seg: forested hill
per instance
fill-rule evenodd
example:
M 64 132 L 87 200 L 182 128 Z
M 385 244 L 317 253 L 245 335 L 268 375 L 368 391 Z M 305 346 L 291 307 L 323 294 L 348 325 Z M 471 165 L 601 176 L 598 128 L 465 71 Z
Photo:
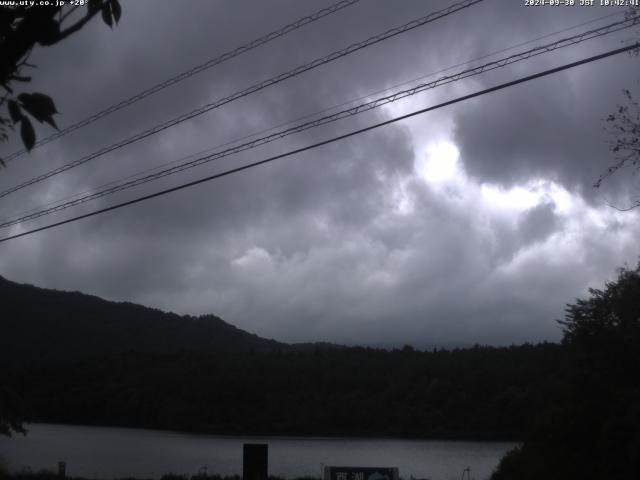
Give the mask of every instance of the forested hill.
M 264 339 L 235 328 L 212 315 L 197 318 L 169 313 L 128 303 L 112 302 L 76 292 L 63 292 L 14 283 L 0 278 L 1 330 L 4 348 L 0 352 L 0 386 L 8 386 L 18 419 L 46 422 L 128 426 L 238 434 L 380 435 L 440 438 L 522 438 L 535 411 L 564 383 L 565 350 L 558 344 L 496 348 L 482 347 L 460 350 L 419 352 L 410 347 L 392 351 L 318 344 L 292 345 Z
M 172 354 L 130 353 L 52 364 L 16 365 L 0 374 L 0 380 L 13 387 L 20 397 L 24 417 L 36 422 L 137 427 L 243 435 L 385 436 L 435 438 L 522 439 L 539 412 L 554 402 L 566 381 L 566 352 L 560 345 L 543 344 L 501 348 L 479 347 L 461 350 L 419 352 L 408 347 L 391 351 L 364 348 L 318 349 L 312 352 L 288 351 L 225 354 L 181 353 Z
M 78 292 L 68 292 L 39 288 L 34 286 L 12 282 L 0 276 L 0 328 L 3 340 L 3 347 L 0 351 L 0 360 L 62 360 L 89 356 L 133 352 L 173 353 L 183 351 L 216 353 L 226 352 L 270 351 L 289 348 L 286 344 L 263 338 L 239 329 L 210 314 L 198 317 L 182 316 L 126 302 L 114 302 Z

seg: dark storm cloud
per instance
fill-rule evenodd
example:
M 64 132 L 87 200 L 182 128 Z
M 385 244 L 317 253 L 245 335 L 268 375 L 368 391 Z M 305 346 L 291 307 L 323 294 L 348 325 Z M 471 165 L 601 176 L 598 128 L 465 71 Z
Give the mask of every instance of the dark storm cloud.
M 542 203 L 523 213 L 519 219 L 519 230 L 522 237 L 522 243 L 526 245 L 531 242 L 541 241 L 557 230 L 559 220 L 554 212 L 555 206 L 552 201 L 547 203 Z
M 190 314 L 215 313 L 241 328 L 287 341 L 325 340 L 356 343 L 438 345 L 523 342 L 558 338 L 557 319 L 565 303 L 609 276 L 620 263 L 634 259 L 632 217 L 613 216 L 580 202 L 593 174 L 599 172 L 595 154 L 602 145 L 592 132 L 614 97 L 600 98 L 595 83 L 615 97 L 614 72 L 596 69 L 586 86 L 581 75 L 561 77 L 552 90 L 545 82 L 472 102 L 410 122 L 398 124 L 184 191 L 1 246 L 0 275 L 48 287 L 76 290 Z M 506 2 L 487 2 L 238 101 L 2 200 L 0 211 L 12 213 L 161 164 L 513 44 L 597 15 L 577 9 L 571 18 Z M 284 1 L 256 2 L 124 2 L 122 22 L 113 31 L 96 21 L 63 45 L 35 52 L 33 60 L 46 75 L 34 75 L 33 89 L 53 94 L 62 113 L 58 122 L 63 126 L 330 3 Z M 195 77 L 15 161 L 0 179 L 1 189 L 163 121 L 377 33 L 446 6 L 448 2 L 402 2 L 366 1 Z M 72 213 L 80 213 L 296 148 L 389 118 L 397 112 L 390 108 L 326 126 L 161 181 L 85 205 Z M 566 208 L 543 194 L 537 203 L 514 210 L 487 200 L 479 182 L 513 187 L 541 178 L 577 193 Z M 424 147 L 442 140 L 453 141 L 461 151 L 459 176 L 443 186 L 426 180 L 414 172 L 414 163 L 424 158 Z M 405 106 L 412 110 L 513 75 L 512 71 L 411 99 Z M 70 212 L 42 220 L 67 218 Z
M 495 182 L 505 186 L 512 186 L 533 178 L 544 178 L 557 180 L 570 189 L 601 205 L 604 198 L 622 200 L 631 184 L 621 177 L 614 178 L 600 191 L 593 188 L 593 183 L 612 161 L 609 145 L 611 138 L 604 130 L 604 118 L 615 109 L 622 100 L 621 89 L 636 86 L 637 58 L 626 54 L 571 70 L 504 91 L 497 96 L 487 96 L 456 109 L 456 141 L 461 149 L 467 171 L 481 181 Z M 589 41 L 568 51 L 562 51 L 534 67 L 521 71 L 521 76 L 623 46 L 637 37 L 637 32 L 627 30 L 610 39 L 604 38 Z M 579 9 L 571 23 L 610 13 L 609 10 Z M 484 49 L 495 44 L 495 39 L 480 39 L 476 48 Z M 616 17 L 583 27 L 588 29 L 621 19 Z M 564 11 L 550 21 L 557 26 L 559 18 L 570 20 Z M 488 86 L 500 82 L 494 81 L 482 84 Z M 565 32 L 562 37 L 577 33 Z

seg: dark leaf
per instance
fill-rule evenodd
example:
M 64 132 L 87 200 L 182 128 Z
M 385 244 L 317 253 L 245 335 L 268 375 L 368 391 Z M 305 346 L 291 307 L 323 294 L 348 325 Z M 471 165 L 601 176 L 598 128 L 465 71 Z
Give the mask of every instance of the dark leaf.
M 13 80 L 21 82 L 30 82 L 32 79 L 32 77 L 30 76 L 12 75 L 11 78 Z
M 57 130 L 59 130 L 55 121 L 52 117 L 47 117 L 49 118 L 45 118 L 44 121 Z
M 25 110 L 40 122 L 45 122 L 57 129 L 57 127 L 51 115 L 58 113 L 53 100 L 48 96 L 40 93 L 24 94 L 25 93 L 18 95 L 18 99 Z
M 36 138 L 34 129 L 28 117 L 23 117 L 21 123 L 21 137 L 26 149 L 29 151 L 34 147 Z
M 11 119 L 13 123 L 17 123 L 21 120 L 22 116 L 19 105 L 18 104 L 15 100 L 9 100 L 8 103 L 8 108 Z
M 36 41 L 40 44 L 44 46 L 51 45 L 59 41 L 60 33 L 60 26 L 58 22 L 53 18 L 46 18 L 46 20 L 41 21 L 38 27 L 36 34 Z
M 3 168 L 6 167 L 6 164 L 2 158 L 0 158 L 0 164 Z
M 120 0 L 111 0 L 111 10 L 116 23 L 118 23 L 121 16 L 121 7 L 119 1 Z
M 101 13 L 104 21 L 109 27 L 112 27 L 112 19 L 111 8 L 109 3 L 105 3 L 102 7 Z
M 58 113 L 58 112 L 52 99 L 47 95 L 40 93 L 35 93 L 29 94 L 23 93 L 18 96 L 18 99 L 31 114 L 31 110 L 42 112 L 42 114 L 49 116 Z

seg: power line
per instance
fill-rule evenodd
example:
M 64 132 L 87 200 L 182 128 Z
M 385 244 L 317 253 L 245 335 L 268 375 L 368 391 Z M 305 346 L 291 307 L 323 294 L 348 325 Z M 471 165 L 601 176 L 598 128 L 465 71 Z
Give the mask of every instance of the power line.
M 369 46 L 406 32 L 469 7 L 485 0 L 465 0 L 443 9 L 389 30 L 366 40 L 359 42 L 303 65 L 259 83 L 209 104 L 203 106 L 189 113 L 181 115 L 102 149 L 72 162 L 59 167 L 1 192 L 0 197 L 1 198 L 21 189 L 44 180 L 113 151 L 138 141 L 226 104 L 293 77 L 345 56 Z
M 264 145 L 289 135 L 297 133 L 371 110 L 381 106 L 431 89 L 490 71 L 549 52 L 577 44 L 590 39 L 596 38 L 631 27 L 640 22 L 640 18 L 634 18 L 616 22 L 609 25 L 577 34 L 566 38 L 491 62 L 425 83 L 331 114 L 248 142 L 165 169 L 158 172 L 107 188 L 52 207 L 43 209 L 9 220 L 0 223 L 0 228 L 4 228 L 66 209 L 165 177 L 216 160 Z
M 39 207 L 34 207 L 16 214 L 0 219 L 0 223 L 18 219 L 26 216 L 41 209 L 58 204 L 70 199 L 95 193 L 104 188 L 162 168 L 212 151 L 285 126 L 310 118 L 373 96 L 382 93 L 388 92 L 396 88 L 449 71 L 457 67 L 465 66 L 480 60 L 547 38 L 615 16 L 625 15 L 623 11 L 594 18 L 590 20 L 577 24 L 498 50 L 488 53 L 470 60 L 452 65 L 431 73 L 398 83 L 386 88 L 374 91 L 360 97 L 340 103 L 312 113 L 307 114 L 292 120 L 278 124 L 262 130 L 245 135 L 188 155 L 108 182 L 99 186 L 52 201 L 46 203 Z
M 361 0 L 340 0 L 339 2 L 300 19 L 281 28 L 205 62 L 155 85 L 125 100 L 106 108 L 39 141 L 35 144 L 35 148 L 55 140 L 111 114 L 175 84 L 224 62 L 283 36 L 304 26 L 356 3 Z M 11 154 L 4 159 L 5 163 L 27 153 L 27 149 L 21 149 Z
M 151 181 L 231 155 L 257 147 L 289 135 L 345 118 L 418 93 L 429 89 L 476 75 L 545 53 L 579 43 L 583 41 L 618 31 L 633 26 L 638 20 L 625 20 L 579 34 L 563 39 L 471 69 L 424 84 L 344 110 L 298 126 L 231 148 L 149 175 L 104 190 L 89 194 L 71 201 L 32 213 L 0 223 L 0 227 L 7 227 L 24 221 L 33 219 L 69 208 L 120 191 L 147 183 Z
M 342 140 L 418 115 L 454 104 L 536 79 L 550 75 L 582 65 L 639 48 L 640 42 L 635 44 L 613 50 L 577 61 L 504 83 L 432 106 L 360 129 L 313 144 L 242 166 L 227 170 L 204 178 L 189 182 L 157 192 L 68 219 L 7 237 L 0 238 L 0 243 L 42 231 L 121 208 L 187 188 L 278 160 L 290 156 Z

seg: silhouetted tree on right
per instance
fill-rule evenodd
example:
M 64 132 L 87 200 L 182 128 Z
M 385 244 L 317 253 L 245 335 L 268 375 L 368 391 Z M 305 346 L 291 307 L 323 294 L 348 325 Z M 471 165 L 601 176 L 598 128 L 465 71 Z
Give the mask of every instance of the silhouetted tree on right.
M 616 111 L 608 116 L 605 120 L 606 124 L 605 128 L 611 136 L 610 150 L 615 160 L 596 181 L 593 187 L 598 188 L 609 177 L 624 169 L 631 169 L 633 174 L 640 173 L 640 106 L 629 89 L 624 89 L 623 94 L 625 99 L 624 104 L 618 105 Z M 624 207 L 613 207 L 623 211 L 628 211 L 640 206 L 640 196 L 632 200 L 632 205 Z
M 608 116 L 605 120 L 605 128 L 610 136 L 610 148 L 614 161 L 594 183 L 594 188 L 599 188 L 603 182 L 609 177 L 624 169 L 631 169 L 633 174 L 640 173 L 640 106 L 629 89 L 623 89 L 624 102 L 616 107 L 616 111 Z M 618 210 L 627 211 L 640 206 L 640 195 L 632 201 L 630 206 L 622 207 L 612 206 Z M 627 19 L 635 18 L 639 15 L 640 10 L 636 7 L 629 7 L 625 14 Z M 636 48 L 630 52 L 631 57 L 640 55 L 640 48 Z
M 578 346 L 586 350 L 603 350 L 615 356 L 620 352 L 619 348 L 637 344 L 640 327 L 640 262 L 635 269 L 620 268 L 617 281 L 605 283 L 605 290 L 589 289 L 591 297 L 587 299 L 578 299 L 576 303 L 567 306 L 565 321 L 558 322 L 563 326 L 564 337 L 563 342 L 569 345 Z M 611 352 L 612 347 L 617 349 Z
M 523 480 L 538 478 L 571 480 L 640 478 L 640 262 L 635 269 L 621 268 L 617 280 L 606 284 L 603 290 L 589 289 L 590 297 L 567 306 L 565 320 L 561 321 L 564 333 L 563 344 L 567 347 L 570 359 L 565 386 L 554 401 L 537 419 L 524 444 L 507 455 L 494 475 L 493 480 L 516 478 Z

